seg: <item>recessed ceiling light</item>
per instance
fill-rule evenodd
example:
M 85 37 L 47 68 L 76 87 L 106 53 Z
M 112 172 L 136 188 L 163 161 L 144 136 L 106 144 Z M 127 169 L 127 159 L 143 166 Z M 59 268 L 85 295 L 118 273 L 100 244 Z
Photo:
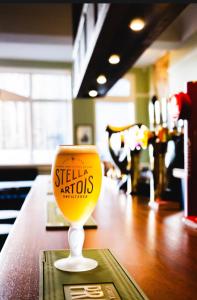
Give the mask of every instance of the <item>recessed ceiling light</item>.
M 104 76 L 106 75 L 99 75 L 97 78 L 97 82 L 100 84 L 105 84 L 107 81 L 106 77 Z
M 145 24 L 144 20 L 140 18 L 136 18 L 132 20 L 129 25 L 130 29 L 134 31 L 140 31 L 144 28 Z
M 89 96 L 93 98 L 97 96 L 98 94 L 99 93 L 95 90 L 90 90 L 88 94 L 89 94 Z
M 120 56 L 116 54 L 112 54 L 109 58 L 109 60 L 108 60 L 110 64 L 118 64 L 120 61 Z

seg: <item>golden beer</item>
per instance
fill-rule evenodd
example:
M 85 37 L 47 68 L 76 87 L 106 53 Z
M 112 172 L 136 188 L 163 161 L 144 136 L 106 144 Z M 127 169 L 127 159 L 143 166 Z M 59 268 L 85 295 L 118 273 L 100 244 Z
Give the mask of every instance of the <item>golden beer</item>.
M 102 176 L 100 160 L 95 146 L 83 145 L 85 146 L 59 146 L 56 155 L 52 170 L 53 191 L 58 205 L 64 216 L 70 223 L 76 223 L 84 224 L 85 222 L 91 214 L 95 206 L 99 196 Z

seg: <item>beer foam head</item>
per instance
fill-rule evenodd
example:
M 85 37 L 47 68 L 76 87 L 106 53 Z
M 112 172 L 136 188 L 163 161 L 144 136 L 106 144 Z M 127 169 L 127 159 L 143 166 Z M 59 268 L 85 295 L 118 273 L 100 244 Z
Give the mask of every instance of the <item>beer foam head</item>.
M 97 149 L 95 145 L 59 145 L 57 148 L 57 152 L 60 153 L 60 152 L 73 153 L 97 153 Z

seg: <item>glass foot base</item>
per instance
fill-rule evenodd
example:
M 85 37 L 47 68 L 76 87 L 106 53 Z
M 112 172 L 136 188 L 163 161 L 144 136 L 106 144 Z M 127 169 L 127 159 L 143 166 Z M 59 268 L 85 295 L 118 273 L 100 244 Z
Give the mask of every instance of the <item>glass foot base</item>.
M 73 272 L 81 272 L 91 270 L 97 267 L 98 265 L 97 261 L 94 260 L 89 258 L 79 257 L 67 257 L 69 258 L 65 258 L 55 261 L 54 266 L 58 269 L 62 271 Z

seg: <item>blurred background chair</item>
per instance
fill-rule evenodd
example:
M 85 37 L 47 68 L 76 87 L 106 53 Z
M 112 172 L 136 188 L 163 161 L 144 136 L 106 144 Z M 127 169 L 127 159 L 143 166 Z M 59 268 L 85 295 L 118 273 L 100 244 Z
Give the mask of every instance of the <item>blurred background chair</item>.
M 14 168 L 8 167 L 10 168 L 1 168 L 0 171 L 0 252 L 18 215 L 20 210 L 31 187 L 34 180 L 38 173 L 36 168 Z

